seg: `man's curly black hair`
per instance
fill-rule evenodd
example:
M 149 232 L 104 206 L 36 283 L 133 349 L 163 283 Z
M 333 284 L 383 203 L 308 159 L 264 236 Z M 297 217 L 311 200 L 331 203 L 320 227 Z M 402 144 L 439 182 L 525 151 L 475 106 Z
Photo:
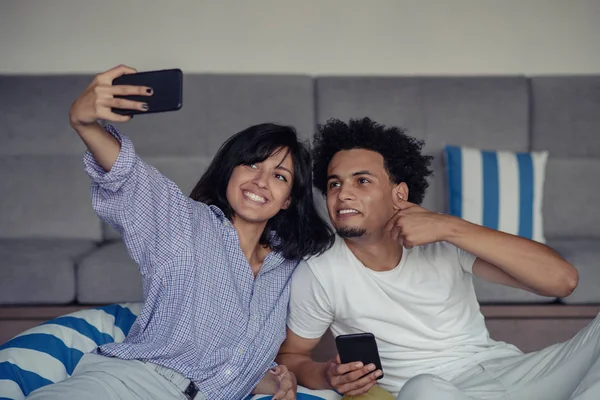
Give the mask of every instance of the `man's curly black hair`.
M 433 173 L 429 168 L 434 157 L 422 155 L 421 152 L 424 142 L 416 139 L 405 134 L 405 130 L 398 127 L 386 127 L 366 117 L 361 119 L 351 119 L 348 124 L 335 118 L 329 120 L 324 124 L 318 126 L 313 142 L 313 177 L 315 186 L 325 197 L 327 190 L 327 172 L 329 163 L 336 153 L 343 150 L 364 149 L 376 152 L 383 156 L 384 164 L 391 181 L 395 184 L 405 182 L 409 189 L 409 201 L 416 204 L 421 204 L 426 190 L 429 185 L 426 178 Z

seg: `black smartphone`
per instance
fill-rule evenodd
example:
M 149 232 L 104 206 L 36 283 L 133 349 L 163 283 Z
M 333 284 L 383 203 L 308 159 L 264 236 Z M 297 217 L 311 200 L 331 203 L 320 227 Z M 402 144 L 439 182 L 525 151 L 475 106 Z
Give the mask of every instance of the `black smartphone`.
M 343 364 L 359 361 L 363 363 L 363 365 L 373 364 L 376 366 L 376 370 L 382 370 L 382 375 L 376 379 L 380 379 L 384 376 L 377 345 L 374 335 L 371 333 L 360 333 L 356 334 L 339 335 L 335 338 L 336 345 L 340 359 Z
M 183 100 L 183 75 L 181 69 L 166 69 L 161 70 L 142 72 L 131 74 L 126 74 L 116 78 L 113 81 L 113 85 L 122 85 L 147 86 L 153 88 L 153 94 L 149 96 L 134 95 L 128 96 L 116 96 L 114 97 L 144 102 L 148 105 L 148 111 L 134 110 L 129 110 L 113 108 L 112 111 L 121 115 L 132 115 L 163 112 L 179 110 L 182 106 Z

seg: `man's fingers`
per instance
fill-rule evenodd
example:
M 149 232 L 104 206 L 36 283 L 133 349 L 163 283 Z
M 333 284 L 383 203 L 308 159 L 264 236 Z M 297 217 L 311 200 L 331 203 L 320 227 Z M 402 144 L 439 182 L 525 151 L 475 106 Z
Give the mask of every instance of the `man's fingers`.
M 337 388 L 337 391 L 345 395 L 351 392 L 360 392 L 365 393 L 368 389 L 363 391 L 364 387 L 370 384 L 372 382 L 370 381 L 365 385 L 360 385 L 356 382 L 344 384 Z
M 401 217 L 401 210 L 400 210 L 394 214 L 386 223 L 384 229 L 386 230 L 384 231 L 390 232 L 397 224 L 398 219 Z
M 363 368 L 363 364 L 360 362 L 355 362 L 351 363 L 341 364 L 335 367 L 335 371 L 336 375 L 344 375 L 350 372 Z
M 357 396 L 368 392 L 376 383 L 376 381 L 372 381 L 367 385 L 359 389 L 353 390 L 349 392 L 345 393 L 345 395 L 350 396 Z
M 405 241 L 405 235 L 403 229 L 404 229 L 402 226 L 396 225 L 389 232 L 390 236 L 393 240 L 401 245 L 403 245 Z
M 398 242 L 401 238 L 401 228 L 396 226 L 390 231 L 390 235 L 394 241 Z
M 346 394 L 356 391 L 362 391 L 366 387 L 371 388 L 376 382 L 377 377 L 380 376 L 381 372 L 380 370 L 376 370 L 360 378 L 361 374 L 353 379 L 348 383 L 340 387 L 340 392 Z M 356 371 L 363 373 L 366 368 L 367 370 L 366 372 L 372 371 L 372 368 L 371 368 L 364 367 L 361 371 Z M 361 393 L 368 391 L 367 389 Z
M 396 205 L 402 210 L 410 208 L 414 206 L 416 206 L 416 204 L 410 202 L 400 197 L 399 197 Z
M 373 371 L 375 367 L 372 363 L 368 365 L 354 371 L 349 372 L 339 377 L 335 380 L 336 384 L 334 386 L 339 392 L 344 393 L 348 391 L 354 390 L 361 387 L 365 385 L 369 382 L 375 378 L 368 378 L 372 375 L 368 373 Z
M 365 385 L 372 380 L 376 378 L 375 371 L 375 367 L 372 363 L 358 370 L 347 374 L 344 376 L 347 378 L 346 382 L 352 383 L 356 383 L 359 387 Z
M 362 373 L 360 371 L 358 376 L 353 378 L 349 373 L 366 368 L 361 362 L 354 362 L 334 366 L 330 373 L 330 385 L 337 389 L 339 392 L 339 388 L 363 375 L 369 371 Z

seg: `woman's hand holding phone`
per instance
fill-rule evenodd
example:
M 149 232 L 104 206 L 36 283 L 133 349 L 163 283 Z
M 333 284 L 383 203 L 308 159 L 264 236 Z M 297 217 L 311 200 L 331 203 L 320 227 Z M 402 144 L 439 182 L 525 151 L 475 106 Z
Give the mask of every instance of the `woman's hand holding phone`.
M 327 362 L 325 372 L 325 377 L 330 386 L 340 394 L 354 396 L 366 393 L 377 383 L 377 378 L 383 373 L 379 370 L 375 370 L 375 365 L 371 364 L 365 365 L 361 362 L 354 362 L 342 364 L 339 355 Z
M 113 112 L 111 108 L 146 111 L 147 107 L 144 102 L 133 101 L 114 97 L 121 95 L 131 95 L 152 96 L 152 88 L 141 86 L 121 85 L 113 86 L 112 83 L 114 79 L 126 74 L 133 74 L 137 72 L 135 69 L 122 65 L 120 65 L 102 73 L 98 74 L 84 92 L 75 100 L 70 109 L 69 114 L 71 126 L 76 130 L 79 128 L 94 124 L 100 119 L 115 122 L 125 122 L 130 120 L 131 116 L 120 115 Z
M 91 83 L 85 90 L 73 103 L 69 111 L 70 124 L 80 137 L 91 152 L 95 159 L 107 172 L 111 170 L 120 152 L 120 143 L 98 123 L 99 119 L 116 122 L 125 122 L 131 119 L 131 116 L 118 115 L 111 110 L 112 106 L 128 109 L 144 109 L 144 103 L 123 99 L 115 98 L 116 95 L 139 94 L 146 96 L 152 96 L 152 89 L 140 86 L 112 86 L 113 79 L 126 74 L 132 74 L 136 72 L 134 69 L 121 65 L 96 76 Z

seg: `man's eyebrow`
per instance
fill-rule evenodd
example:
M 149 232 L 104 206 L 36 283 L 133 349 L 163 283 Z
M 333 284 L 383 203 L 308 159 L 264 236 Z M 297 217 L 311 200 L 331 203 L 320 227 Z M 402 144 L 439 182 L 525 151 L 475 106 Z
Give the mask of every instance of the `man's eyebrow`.
M 367 175 L 375 177 L 377 176 L 367 170 L 362 170 L 360 171 L 359 171 L 352 173 L 352 176 Z M 337 175 L 328 175 L 327 177 L 327 181 L 331 180 L 332 179 L 339 179 L 341 178 Z
M 358 171 L 353 173 L 352 176 L 365 175 L 374 176 L 375 178 L 375 175 L 367 170 L 361 170 L 363 171 Z

